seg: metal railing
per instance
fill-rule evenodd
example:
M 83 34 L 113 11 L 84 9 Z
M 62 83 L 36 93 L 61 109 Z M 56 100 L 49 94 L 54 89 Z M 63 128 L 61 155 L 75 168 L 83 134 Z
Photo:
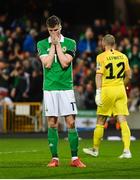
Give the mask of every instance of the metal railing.
M 42 104 L 40 103 L 24 102 L 20 103 L 18 102 L 16 103 L 8 104 L 4 104 L 3 107 L 3 132 L 7 133 L 8 132 L 38 132 L 42 130 L 42 109 L 41 111 Z

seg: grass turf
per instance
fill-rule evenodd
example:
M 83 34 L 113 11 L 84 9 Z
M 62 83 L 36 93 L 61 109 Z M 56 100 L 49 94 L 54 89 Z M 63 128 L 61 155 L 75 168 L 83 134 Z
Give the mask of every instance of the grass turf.
M 132 142 L 131 147 L 133 158 L 131 159 L 118 159 L 118 157 L 122 151 L 122 143 L 120 142 L 103 141 L 101 145 L 100 154 L 99 158 L 94 158 L 83 153 L 82 150 L 83 147 L 90 147 L 92 143 L 92 140 L 81 140 L 79 146 L 79 155 L 81 159 L 87 166 L 86 168 L 74 168 L 69 166 L 70 160 L 70 151 L 68 142 L 65 140 L 60 140 L 59 144 L 60 166 L 56 168 L 48 168 L 47 164 L 49 161 L 51 156 L 48 148 L 48 144 L 46 139 L 0 139 L 0 178 L 4 179 L 5 178 L 10 178 L 14 179 L 18 178 L 30 178 L 34 179 L 39 178 L 39 179 L 43 178 L 48 179 L 54 178 L 58 179 L 60 178 L 69 179 L 73 178 L 78 179 L 86 178 L 85 179 L 91 178 L 92 179 L 99 178 L 103 179 L 104 178 L 108 179 L 111 178 L 115 179 L 116 178 L 124 179 L 125 178 L 140 178 L 140 141 L 136 141 Z

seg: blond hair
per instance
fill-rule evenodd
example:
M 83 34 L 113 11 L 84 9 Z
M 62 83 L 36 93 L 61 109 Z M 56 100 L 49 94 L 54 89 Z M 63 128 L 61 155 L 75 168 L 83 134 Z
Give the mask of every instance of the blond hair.
M 115 37 L 113 35 L 109 34 L 108 34 L 104 36 L 103 39 L 104 44 L 108 46 L 114 46 L 115 44 Z

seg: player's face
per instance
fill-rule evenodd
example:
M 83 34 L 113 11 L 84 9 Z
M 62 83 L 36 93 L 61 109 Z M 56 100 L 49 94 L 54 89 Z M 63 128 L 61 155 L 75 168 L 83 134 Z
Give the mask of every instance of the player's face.
M 59 37 L 59 36 L 61 33 L 61 26 L 60 25 L 56 25 L 54 28 L 48 27 L 48 31 L 50 35 L 50 36 L 54 36 L 54 35 Z

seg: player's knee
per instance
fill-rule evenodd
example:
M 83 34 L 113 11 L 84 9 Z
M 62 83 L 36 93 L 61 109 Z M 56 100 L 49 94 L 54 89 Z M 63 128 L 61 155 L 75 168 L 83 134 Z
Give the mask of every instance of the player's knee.
M 48 123 L 48 127 L 51 128 L 57 128 L 58 125 L 57 124 L 55 121 L 49 121 Z
M 98 116 L 97 120 L 97 124 L 102 125 L 104 125 L 105 122 L 107 117 L 105 116 Z
M 105 121 L 102 120 L 98 120 L 97 123 L 99 125 L 104 125 Z
M 48 127 L 51 128 L 57 128 L 57 125 L 55 124 L 49 124 Z
M 71 129 L 75 128 L 75 121 L 69 121 L 67 124 L 67 128 Z
M 122 115 L 118 115 L 118 117 L 117 118 L 120 123 L 124 122 L 128 122 L 126 120 L 126 117 Z

